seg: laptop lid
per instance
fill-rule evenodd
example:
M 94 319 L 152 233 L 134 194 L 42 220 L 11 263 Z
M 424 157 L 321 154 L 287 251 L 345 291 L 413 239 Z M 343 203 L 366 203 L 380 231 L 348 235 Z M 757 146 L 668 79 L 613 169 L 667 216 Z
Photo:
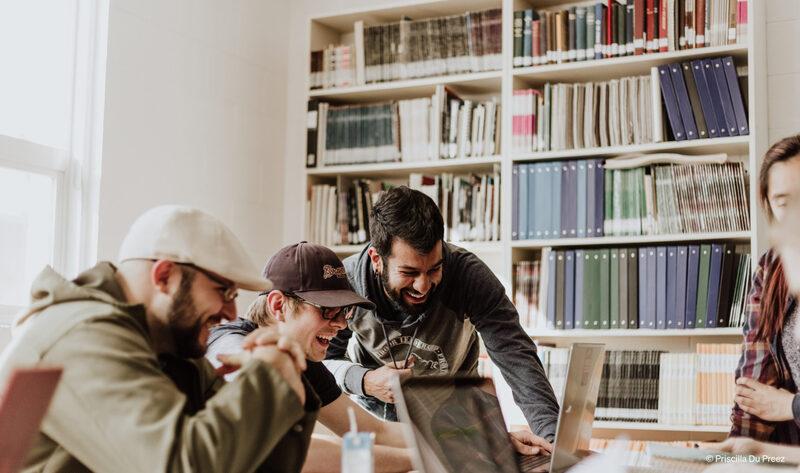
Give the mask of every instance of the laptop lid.
M 492 380 L 487 378 L 430 376 L 409 378 L 397 384 L 395 398 L 399 417 L 406 427 L 406 438 L 414 454 L 414 465 L 417 470 L 427 473 L 455 473 L 482 472 L 519 473 L 514 449 L 509 439 Z
M 572 345 L 568 362 L 564 396 L 559 414 L 555 443 L 551 463 L 551 472 L 561 471 L 579 462 L 589 449 L 592 432 L 592 428 L 604 361 L 605 348 L 603 344 L 589 343 L 576 343 Z
M 14 369 L 8 379 L 0 401 L 0 469 L 0 473 L 14 473 L 20 469 L 49 406 L 51 400 L 62 373 L 62 367 L 30 367 Z

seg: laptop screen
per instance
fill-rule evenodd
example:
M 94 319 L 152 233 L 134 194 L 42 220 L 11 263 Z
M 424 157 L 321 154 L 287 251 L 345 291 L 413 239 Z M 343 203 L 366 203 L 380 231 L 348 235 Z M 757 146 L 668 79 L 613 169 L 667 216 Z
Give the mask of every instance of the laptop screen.
M 456 472 L 460 473 L 485 472 L 518 473 L 518 466 L 514 450 L 509 438 L 492 381 L 479 378 L 418 377 L 405 380 L 402 386 L 403 402 L 398 403 L 398 409 L 404 409 L 413 427 L 419 453 L 426 472 Z

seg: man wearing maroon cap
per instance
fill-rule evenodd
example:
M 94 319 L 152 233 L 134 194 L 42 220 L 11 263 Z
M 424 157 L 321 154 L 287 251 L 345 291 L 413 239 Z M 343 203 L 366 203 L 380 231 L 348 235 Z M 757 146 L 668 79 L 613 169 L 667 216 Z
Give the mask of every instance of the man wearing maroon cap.
M 355 410 L 359 430 L 376 432 L 375 461 L 376 471 L 383 472 L 407 471 L 412 469 L 409 453 L 406 449 L 400 425 L 381 421 L 366 412 L 342 393 L 333 376 L 321 362 L 325 357 L 331 339 L 343 328 L 354 307 L 374 309 L 374 304 L 354 292 L 351 288 L 341 261 L 331 250 L 323 246 L 303 242 L 283 248 L 270 258 L 262 274 L 273 283 L 273 290 L 261 293 L 249 308 L 246 318 L 239 318 L 233 322 L 213 328 L 209 337 L 207 355 L 212 363 L 218 366 L 222 364 L 235 365 L 228 357 L 235 359 L 247 334 L 260 327 L 277 326 L 281 334 L 298 341 L 306 356 L 307 368 L 303 376 L 319 397 L 322 405 L 317 420 L 338 435 L 343 435 L 349 427 L 347 410 L 351 406 Z M 303 471 L 338 471 L 340 466 L 340 439 L 313 436 Z M 237 374 L 233 372 L 225 376 L 231 379 Z

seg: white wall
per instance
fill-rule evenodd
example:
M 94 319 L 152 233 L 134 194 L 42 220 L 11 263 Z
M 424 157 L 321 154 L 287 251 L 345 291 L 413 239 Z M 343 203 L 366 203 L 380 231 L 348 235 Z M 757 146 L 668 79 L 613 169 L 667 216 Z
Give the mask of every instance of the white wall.
M 772 143 L 786 136 L 800 132 L 800 48 L 796 47 L 800 37 L 800 3 L 796 0 L 769 0 L 766 5 L 767 33 L 766 37 L 768 85 L 769 142 Z
M 115 259 L 119 245 L 132 221 L 143 211 L 158 204 L 173 203 L 189 204 L 207 210 L 225 221 L 237 234 L 259 266 L 281 245 L 283 216 L 287 57 L 286 46 L 289 42 L 288 2 L 277 0 L 111 0 L 99 227 L 98 259 Z

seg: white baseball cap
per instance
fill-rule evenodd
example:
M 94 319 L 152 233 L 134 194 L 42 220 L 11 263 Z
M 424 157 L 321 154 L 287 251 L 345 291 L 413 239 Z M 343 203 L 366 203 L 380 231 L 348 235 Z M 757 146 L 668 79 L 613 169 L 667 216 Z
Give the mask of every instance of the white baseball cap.
M 132 225 L 121 246 L 118 261 L 122 262 L 133 259 L 160 259 L 193 265 L 221 276 L 235 283 L 239 288 L 255 291 L 269 291 L 272 287 L 271 282 L 260 275 L 258 268 L 254 265 L 240 241 L 220 220 L 200 210 L 184 206 L 166 205 L 150 209 L 140 216 Z

